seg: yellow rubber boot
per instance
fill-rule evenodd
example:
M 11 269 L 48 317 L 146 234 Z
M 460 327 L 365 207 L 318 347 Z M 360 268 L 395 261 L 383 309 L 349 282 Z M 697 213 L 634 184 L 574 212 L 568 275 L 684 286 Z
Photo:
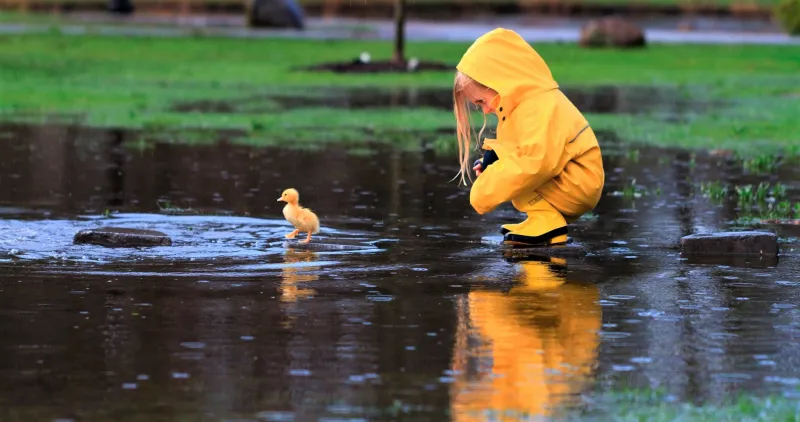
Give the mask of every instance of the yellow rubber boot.
M 519 227 L 525 224 L 528 220 L 527 218 L 526 220 L 520 223 L 507 224 L 501 225 L 501 234 L 504 235 L 515 230 Z
M 535 191 L 532 195 L 525 195 L 512 201 L 514 206 L 519 210 L 527 213 L 528 217 L 524 222 L 518 225 L 504 236 L 504 244 L 516 246 L 546 246 L 567 243 L 567 223 L 563 215 Z

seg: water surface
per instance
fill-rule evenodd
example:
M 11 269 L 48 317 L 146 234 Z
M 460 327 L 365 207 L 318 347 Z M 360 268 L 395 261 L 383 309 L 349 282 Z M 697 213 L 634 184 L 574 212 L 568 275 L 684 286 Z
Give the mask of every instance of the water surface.
M 377 145 L 370 156 L 354 156 L 339 148 L 311 151 L 248 147 L 223 141 L 204 145 L 161 143 L 143 151 L 125 145 L 128 134 L 75 127 L 8 126 L 0 144 L 0 410 L 3 420 L 266 420 L 270 421 L 407 420 L 484 420 L 494 412 L 547 415 L 585 403 L 581 396 L 627 387 L 663 387 L 679 401 L 718 401 L 741 391 L 798 396 L 798 265 L 792 253 L 773 260 L 692 262 L 681 259 L 675 246 L 683 234 L 729 228 L 739 211 L 729 204 L 718 206 L 699 196 L 689 180 L 797 180 L 794 168 L 783 166 L 773 174 L 753 175 L 712 155 L 690 156 L 685 151 L 644 149 L 633 155 L 616 147 L 610 134 L 603 134 L 608 180 L 606 195 L 593 213 L 576 223 L 570 235 L 589 255 L 563 258 L 510 254 L 496 246 L 498 225 L 521 217 L 508 206 L 488 216 L 477 216 L 469 206 L 467 189 L 448 182 L 455 174 L 456 157 L 426 149 L 408 153 Z M 70 244 L 77 230 L 105 225 L 161 230 L 174 238 L 172 247 L 117 249 Z M 324 229 L 307 248 L 282 238 L 292 229 L 281 217 L 278 195 L 288 186 L 299 189 L 302 203 L 318 212 Z M 768 226 L 781 234 L 786 250 L 795 246 L 791 225 Z M 616 194 L 634 182 L 652 193 L 636 198 Z

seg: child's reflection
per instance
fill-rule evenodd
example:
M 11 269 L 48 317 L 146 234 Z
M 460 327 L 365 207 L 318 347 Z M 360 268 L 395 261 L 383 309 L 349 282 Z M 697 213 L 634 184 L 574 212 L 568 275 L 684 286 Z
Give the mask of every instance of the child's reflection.
M 554 407 L 562 405 L 588 385 L 596 362 L 602 318 L 600 307 L 598 303 L 599 293 L 596 285 L 577 283 L 573 279 L 567 284 L 566 263 L 563 259 L 550 259 L 519 261 L 515 284 L 509 292 L 473 291 L 459 305 L 459 320 L 453 366 L 456 373 L 451 389 L 454 421 L 485 420 L 489 413 L 501 416 L 508 411 L 512 419 L 524 415 L 551 415 Z

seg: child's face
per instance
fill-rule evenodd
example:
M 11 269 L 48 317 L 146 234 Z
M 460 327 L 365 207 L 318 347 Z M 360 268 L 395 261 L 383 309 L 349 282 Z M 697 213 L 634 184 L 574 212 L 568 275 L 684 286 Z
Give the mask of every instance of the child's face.
M 474 85 L 465 90 L 465 94 L 469 101 L 480 108 L 484 114 L 494 113 L 495 109 L 493 105 L 493 99 L 498 95 L 497 92 L 489 88 L 482 88 Z

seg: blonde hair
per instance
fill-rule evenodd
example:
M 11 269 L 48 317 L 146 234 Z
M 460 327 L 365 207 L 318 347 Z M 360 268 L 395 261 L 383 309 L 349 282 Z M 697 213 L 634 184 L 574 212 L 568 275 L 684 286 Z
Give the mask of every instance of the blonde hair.
M 472 103 L 465 93 L 469 90 L 484 89 L 490 89 L 482 84 L 481 84 L 458 70 L 455 75 L 453 92 L 454 108 L 454 112 L 456 123 L 456 130 L 459 152 L 460 170 L 454 179 L 461 177 L 461 182 L 467 185 L 465 175 L 472 181 L 469 171 L 472 167 L 469 162 L 470 158 L 470 147 L 472 143 L 473 130 L 470 117 L 472 107 Z M 483 124 L 476 138 L 475 149 L 477 150 L 480 144 L 480 140 L 486 127 L 486 116 L 483 115 Z

